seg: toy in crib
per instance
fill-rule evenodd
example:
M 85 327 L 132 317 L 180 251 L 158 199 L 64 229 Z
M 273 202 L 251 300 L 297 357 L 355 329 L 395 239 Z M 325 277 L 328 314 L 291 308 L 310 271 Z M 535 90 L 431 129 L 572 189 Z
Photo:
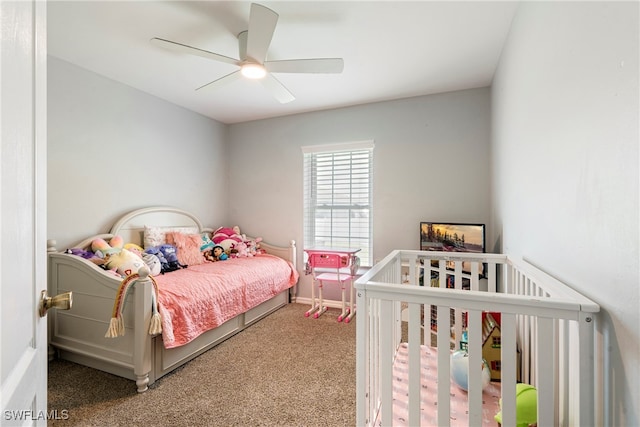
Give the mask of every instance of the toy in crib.
M 325 304 L 323 298 L 323 288 L 324 282 L 335 282 L 339 284 L 341 288 L 341 313 L 338 317 L 338 322 L 344 321 L 346 323 L 350 322 L 355 314 L 354 301 L 354 291 L 353 282 L 360 264 L 359 258 L 355 255 L 361 249 L 344 249 L 314 248 L 305 250 L 308 256 L 307 269 L 313 277 L 312 290 L 312 307 L 305 313 L 305 317 L 312 316 L 317 318 L 327 311 L 328 307 Z M 346 306 L 346 300 L 345 293 L 347 284 L 349 284 L 350 292 L 349 307 Z M 318 298 L 316 299 L 315 292 L 316 284 L 318 288 Z
M 519 383 L 516 386 L 516 427 L 528 427 L 537 426 L 537 389 L 529 384 Z M 500 411 L 494 417 L 499 426 L 502 425 L 502 412 Z M 502 408 L 502 399 L 500 399 L 499 403 Z
M 468 389 L 468 381 L 469 365 L 468 352 L 461 350 L 457 350 L 451 354 L 450 375 L 453 382 L 461 389 L 467 391 Z M 483 359 L 482 368 L 482 386 L 484 390 L 491 383 L 491 371 L 486 360 Z
M 501 377 L 500 363 L 501 357 L 501 314 L 494 312 L 482 312 L 482 355 L 489 365 L 491 370 L 491 380 L 500 381 Z M 460 350 L 467 350 L 468 343 L 466 330 L 463 330 L 460 342 Z

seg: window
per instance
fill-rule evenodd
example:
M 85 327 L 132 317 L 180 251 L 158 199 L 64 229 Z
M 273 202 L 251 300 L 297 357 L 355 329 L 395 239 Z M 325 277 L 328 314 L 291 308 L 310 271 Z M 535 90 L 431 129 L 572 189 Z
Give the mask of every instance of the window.
M 360 248 L 358 255 L 363 266 L 372 266 L 372 206 L 371 202 L 372 190 L 372 163 L 373 141 L 344 144 L 337 144 L 303 147 L 304 161 L 304 247 Z
M 495 336 L 493 337 L 492 346 L 494 348 L 501 348 L 501 337 L 499 336 Z

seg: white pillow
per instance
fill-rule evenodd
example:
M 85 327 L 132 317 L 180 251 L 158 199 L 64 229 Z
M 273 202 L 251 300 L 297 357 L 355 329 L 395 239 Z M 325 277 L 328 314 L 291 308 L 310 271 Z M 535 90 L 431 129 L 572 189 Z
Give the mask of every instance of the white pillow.
M 179 232 L 189 234 L 197 234 L 201 231 L 196 227 L 165 227 L 149 226 L 145 225 L 143 239 L 144 249 L 161 245 L 166 243 L 166 233 L 171 232 Z

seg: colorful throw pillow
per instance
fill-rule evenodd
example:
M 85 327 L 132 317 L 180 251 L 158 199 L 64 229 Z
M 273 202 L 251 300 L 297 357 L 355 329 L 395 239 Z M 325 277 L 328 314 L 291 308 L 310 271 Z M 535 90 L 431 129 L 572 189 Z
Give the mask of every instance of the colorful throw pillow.
M 167 243 L 176 246 L 178 261 L 184 265 L 193 265 L 202 264 L 205 260 L 200 248 L 202 243 L 202 239 L 201 234 L 176 232 L 167 232 L 166 237 Z
M 144 225 L 143 241 L 144 249 L 148 249 L 152 247 L 160 246 L 168 242 L 166 240 L 166 233 L 171 232 L 179 232 L 191 234 L 194 233 L 194 234 L 199 232 L 198 227 L 162 227 L 150 226 Z

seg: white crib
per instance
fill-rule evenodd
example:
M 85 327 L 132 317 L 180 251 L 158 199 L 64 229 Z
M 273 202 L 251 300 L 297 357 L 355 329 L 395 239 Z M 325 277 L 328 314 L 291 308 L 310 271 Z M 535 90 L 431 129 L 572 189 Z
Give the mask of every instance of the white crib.
M 357 425 L 424 425 L 425 411 L 430 411 L 437 426 L 459 425 L 459 420 L 450 416 L 450 348 L 458 347 L 464 324 L 468 341 L 469 366 L 482 366 L 482 312 L 501 312 L 501 381 L 497 386 L 502 399 L 502 425 L 516 426 L 516 382 L 524 382 L 537 387 L 537 421 L 539 426 L 590 426 L 598 424 L 603 408 L 596 378 L 602 367 L 595 366 L 603 359 L 596 355 L 595 325 L 600 306 L 524 260 L 513 261 L 507 255 L 396 250 L 382 260 L 356 282 L 357 307 L 360 314 L 357 324 Z M 464 425 L 479 426 L 488 421 L 483 409 L 482 370 L 469 369 L 467 401 L 468 406 Z M 427 387 L 422 381 L 424 360 L 421 356 L 421 344 L 437 346 L 448 351 L 437 351 L 437 381 Z M 398 394 L 394 368 L 401 344 L 405 350 L 408 346 L 407 377 L 407 393 Z M 421 396 L 429 386 L 436 389 L 437 404 L 431 400 L 427 406 Z M 397 416 L 399 398 L 403 409 L 402 423 Z M 455 288 L 447 288 L 453 281 Z

